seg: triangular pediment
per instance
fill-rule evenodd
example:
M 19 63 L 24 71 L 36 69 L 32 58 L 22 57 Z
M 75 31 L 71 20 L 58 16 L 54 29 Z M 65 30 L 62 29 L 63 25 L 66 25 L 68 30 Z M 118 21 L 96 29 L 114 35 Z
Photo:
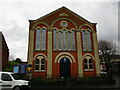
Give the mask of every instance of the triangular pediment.
M 46 15 L 35 20 L 29 20 L 32 22 L 41 22 L 39 21 L 45 22 L 49 24 L 52 24 L 49 22 L 52 22 L 59 18 L 67 18 L 73 20 L 75 20 L 73 21 L 80 24 L 87 24 L 85 23 L 89 24 L 96 25 L 96 23 L 92 23 L 85 19 L 79 15 L 75 13 L 69 9 L 63 6 L 63 7 L 60 8 Z M 79 22 L 80 22 L 81 23 L 79 23 Z

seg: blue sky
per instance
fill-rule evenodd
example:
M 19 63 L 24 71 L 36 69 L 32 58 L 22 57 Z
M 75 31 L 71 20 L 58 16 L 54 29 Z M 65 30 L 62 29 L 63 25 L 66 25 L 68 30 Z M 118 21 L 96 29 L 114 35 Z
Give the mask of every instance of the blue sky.
M 43 16 L 63 6 L 64 6 L 81 16 L 91 22 L 96 23 L 97 23 L 97 29 L 98 39 L 103 39 L 112 41 L 116 43 L 118 43 L 118 1 L 120 0 L 105 0 L 104 2 L 100 0 L 92 0 L 92 3 L 91 0 L 84 0 L 84 3 L 83 0 L 73 0 L 66 0 L 66 2 L 64 2 L 64 0 L 55 1 L 57 0 L 50 0 L 49 2 L 45 1 L 33 0 L 1 0 L 0 3 L 0 31 L 2 31 L 4 35 L 7 42 L 8 46 L 10 50 L 10 55 L 11 55 L 15 58 L 20 58 L 24 61 L 27 61 L 28 40 L 29 24 L 28 20 L 34 20 Z

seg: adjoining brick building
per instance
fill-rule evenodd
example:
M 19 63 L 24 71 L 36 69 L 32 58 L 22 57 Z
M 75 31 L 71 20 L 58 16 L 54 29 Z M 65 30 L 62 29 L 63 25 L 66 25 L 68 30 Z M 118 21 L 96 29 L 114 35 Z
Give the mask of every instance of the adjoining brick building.
M 96 30 L 96 23 L 92 23 L 73 12 L 65 7 L 62 7 L 57 10 L 42 17 L 36 20 L 29 20 L 30 24 L 29 29 L 29 37 L 28 56 L 28 64 L 32 64 L 32 77 L 35 78 L 62 78 L 60 77 L 68 78 L 73 77 L 71 78 L 78 77 L 96 77 L 100 76 L 100 68 L 98 50 L 98 44 Z
M 5 68 L 6 63 L 7 64 L 9 56 L 9 49 L 6 42 L 3 34 L 2 33 L 1 31 L 0 33 L 0 71 L 4 70 Z

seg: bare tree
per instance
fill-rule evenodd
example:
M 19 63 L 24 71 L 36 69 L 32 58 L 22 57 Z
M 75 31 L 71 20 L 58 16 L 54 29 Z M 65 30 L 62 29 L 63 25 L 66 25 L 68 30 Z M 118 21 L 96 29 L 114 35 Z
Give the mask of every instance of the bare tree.
M 104 61 L 106 65 L 106 69 L 108 73 L 110 69 L 111 68 L 111 64 L 110 61 L 113 60 L 117 51 L 117 45 L 114 43 L 110 41 L 104 40 L 100 40 L 99 43 L 99 55 L 103 63 Z

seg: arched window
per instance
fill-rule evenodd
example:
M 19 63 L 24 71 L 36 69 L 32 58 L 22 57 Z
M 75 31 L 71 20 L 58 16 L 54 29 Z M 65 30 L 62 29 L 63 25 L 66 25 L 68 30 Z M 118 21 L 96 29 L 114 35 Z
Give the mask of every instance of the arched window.
M 68 50 L 71 50 L 71 34 L 72 33 L 68 32 Z
M 41 28 L 37 28 L 36 31 L 36 43 L 35 50 L 46 50 L 46 28 L 42 28 L 41 30 Z
M 83 51 L 92 51 L 92 47 L 91 34 L 89 30 L 82 30 L 82 39 Z
M 89 62 L 89 69 L 93 69 L 93 61 L 90 57 Z
M 45 59 L 41 57 L 38 57 L 35 61 L 35 70 L 38 71 L 44 71 L 45 69 Z
M 58 33 L 58 49 L 61 50 L 62 50 L 62 32 L 60 30 Z
M 39 70 L 39 60 L 38 57 L 35 61 L 35 70 Z
M 93 70 L 93 61 L 91 57 L 86 57 L 84 60 L 84 70 L 86 71 Z
M 85 35 L 85 31 L 83 29 L 82 31 L 82 41 L 83 47 L 83 51 L 86 51 L 87 49 L 86 39 Z
M 36 50 L 40 50 L 40 28 L 37 28 L 36 33 L 36 49 L 35 47 Z
M 60 51 L 58 50 L 62 51 L 61 50 L 65 51 L 66 50 L 71 51 L 72 50 L 76 50 L 75 36 L 75 32 L 76 31 L 72 30 L 71 31 L 66 29 L 66 28 L 63 29 L 58 31 L 57 32 L 55 28 L 53 31 L 53 50 L 57 50 Z
M 89 30 L 87 30 L 87 39 L 88 51 L 92 51 L 91 38 L 91 34 Z
M 53 30 L 53 36 L 54 34 L 53 39 L 53 45 L 54 43 L 53 47 L 54 45 L 54 50 L 58 49 L 57 48 L 56 42 L 57 44 L 56 40 L 57 41 L 56 33 L 56 29 Z
M 63 30 L 63 50 L 66 50 L 66 32 L 67 31 Z
M 44 27 L 42 30 L 42 45 L 41 50 L 45 50 L 46 48 L 46 29 Z
M 86 57 L 84 60 L 84 68 L 85 70 L 88 69 L 88 65 Z
M 45 61 L 43 57 L 41 60 L 41 62 L 40 69 L 43 70 L 45 70 Z
M 71 37 L 72 41 L 72 50 L 76 50 L 75 39 L 75 33 L 73 29 L 72 32 L 72 39 Z

